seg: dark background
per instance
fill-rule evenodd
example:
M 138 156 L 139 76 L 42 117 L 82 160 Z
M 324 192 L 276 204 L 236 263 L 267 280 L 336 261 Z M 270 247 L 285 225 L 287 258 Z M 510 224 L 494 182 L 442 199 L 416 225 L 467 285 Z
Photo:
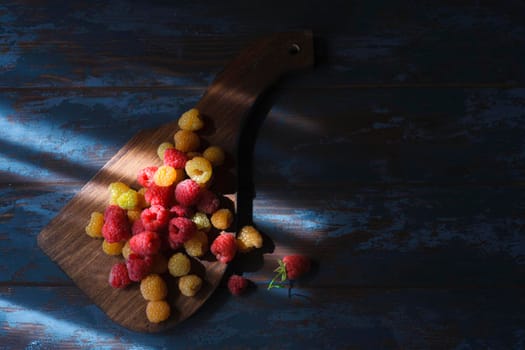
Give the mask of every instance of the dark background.
M 98 348 L 103 349 L 197 348 L 412 348 L 497 349 L 524 348 L 525 339 L 525 166 L 525 3 L 521 1 L 172 1 L 7 1 L 0 2 L 0 349 Z M 296 29 L 312 29 L 316 38 L 317 66 L 311 71 L 284 80 L 261 102 L 259 116 L 267 113 L 257 130 L 252 157 L 254 186 L 253 221 L 276 244 L 273 253 L 264 254 L 264 265 L 244 273 L 257 285 L 256 291 L 242 298 L 233 298 L 223 284 L 195 315 L 168 333 L 151 335 L 130 332 L 111 322 L 35 244 L 40 231 L 118 149 L 140 129 L 162 125 L 194 106 L 217 73 L 242 48 L 260 35 Z M 296 251 L 311 256 L 319 264 L 312 275 L 296 285 L 290 298 L 286 290 L 265 290 L 278 258 Z

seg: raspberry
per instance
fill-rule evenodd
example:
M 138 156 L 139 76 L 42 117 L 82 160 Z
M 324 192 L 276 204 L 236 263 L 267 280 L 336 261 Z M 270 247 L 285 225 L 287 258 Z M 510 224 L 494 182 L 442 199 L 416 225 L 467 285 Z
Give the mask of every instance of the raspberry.
M 202 285 L 202 280 L 199 276 L 192 274 L 180 277 L 178 283 L 179 289 L 183 295 L 190 297 L 194 296 L 201 289 Z
M 193 216 L 194 214 L 194 210 L 190 207 L 185 206 L 181 205 L 176 205 L 170 208 L 170 214 L 175 217 L 185 217 L 189 218 Z
M 201 231 L 197 231 L 192 238 L 184 243 L 184 248 L 186 252 L 189 256 L 196 257 L 202 257 L 208 250 L 208 239 L 207 234 Z
M 286 272 L 287 278 L 293 280 L 299 278 L 310 270 L 310 260 L 308 257 L 301 255 L 292 255 L 286 256 L 281 260 L 286 268 Z
M 152 265 L 152 261 L 151 257 L 147 256 L 143 256 L 133 253 L 129 255 L 129 256 L 126 262 L 126 266 L 128 270 L 129 279 L 137 282 L 142 280 L 146 276 L 150 273 Z
M 120 195 L 129 190 L 130 190 L 129 186 L 122 182 L 114 182 L 109 185 L 110 197 L 110 205 L 115 205 L 117 204 L 117 200 Z
M 145 229 L 141 219 L 133 222 L 131 230 L 133 236 L 134 235 L 135 235 L 145 231 L 147 229 Z
M 157 154 L 160 160 L 164 160 L 165 155 L 165 151 L 169 149 L 173 149 L 174 147 L 174 145 L 172 143 L 168 142 L 164 142 L 160 144 L 157 149 Z
M 218 210 L 220 206 L 220 201 L 217 195 L 211 191 L 207 189 L 203 189 L 197 201 L 196 206 L 197 210 L 204 213 L 208 214 L 212 214 Z
M 158 186 L 153 182 L 146 191 L 145 196 L 146 201 L 152 205 L 160 205 L 164 207 L 168 207 L 172 204 L 173 198 L 173 186 L 168 186 L 164 187 L 162 186 Z
M 168 269 L 170 274 L 175 277 L 180 277 L 186 275 L 190 272 L 191 267 L 191 263 L 189 258 L 185 254 L 181 253 L 177 253 L 172 255 L 172 256 L 168 261 Z
M 124 241 L 110 243 L 105 240 L 103 240 L 102 245 L 102 250 L 108 255 L 113 255 L 111 256 L 119 255 L 122 253 L 122 249 L 125 243 Z
M 141 220 L 143 225 L 146 230 L 153 231 L 159 231 L 166 227 L 168 223 L 169 217 L 169 212 L 163 206 L 159 205 L 152 205 L 151 207 L 143 210 L 141 214 Z
M 210 248 L 211 251 L 215 256 L 217 260 L 223 263 L 227 263 L 231 261 L 234 257 L 237 249 L 235 237 L 231 234 L 226 232 L 222 232 L 213 242 Z
M 205 184 L 211 179 L 213 172 L 212 166 L 210 162 L 206 158 L 202 157 L 195 157 L 186 162 L 185 169 L 186 172 L 190 178 L 199 184 Z
M 140 285 L 140 290 L 142 295 L 145 300 L 152 301 L 157 301 L 165 299 L 167 295 L 168 289 L 165 281 L 157 274 L 151 274 L 141 280 Z
M 104 216 L 104 224 L 102 228 L 102 233 L 105 239 L 109 243 L 113 243 L 126 240 L 130 237 L 131 233 L 130 224 L 125 210 L 115 205 L 110 205 L 106 210 Z
M 104 222 L 104 216 L 102 213 L 98 212 L 92 212 L 91 215 L 90 220 L 86 227 L 85 226 L 85 231 L 90 237 L 97 238 L 101 238 L 102 236 L 102 229 Z
M 132 209 L 134 210 L 128 210 L 127 213 L 128 218 L 130 222 L 134 223 L 135 221 L 139 220 L 141 215 L 141 211 L 137 209 Z
M 237 245 L 239 252 L 244 253 L 248 252 L 256 248 L 261 248 L 263 244 L 263 239 L 259 231 L 252 226 L 244 226 L 240 231 L 237 237 Z
M 184 179 L 184 171 L 181 169 L 176 169 L 170 166 L 164 165 L 159 167 L 154 175 L 154 183 L 158 186 L 166 187 L 179 182 Z
M 155 166 L 152 166 L 141 169 L 139 172 L 137 178 L 138 183 L 142 186 L 146 188 L 150 187 L 150 186 L 154 181 L 154 175 L 158 168 Z
M 130 254 L 134 252 L 131 250 L 129 241 L 128 239 L 122 248 L 122 255 L 126 261 L 128 259 Z
M 128 275 L 128 271 L 125 263 L 121 262 L 122 263 L 117 263 L 113 265 L 110 271 L 109 278 L 109 284 L 114 288 L 123 288 L 130 284 L 131 282 Z
M 159 252 L 161 241 L 158 234 L 154 232 L 149 231 L 145 231 L 141 233 L 133 236 L 129 241 L 130 246 L 131 250 L 137 254 L 145 256 L 146 255 L 153 255 Z
M 169 243 L 172 249 L 177 249 L 181 247 L 185 242 L 192 238 L 196 231 L 196 226 L 190 219 L 182 217 L 178 217 L 170 220 L 168 228 L 169 230 Z
M 237 275 L 232 275 L 228 280 L 227 286 L 232 295 L 238 296 L 243 294 L 246 290 L 248 288 L 249 282 L 247 279 L 241 276 Z
M 185 130 L 180 130 L 175 133 L 174 138 L 175 148 L 182 152 L 188 152 L 195 151 L 199 148 L 200 144 L 200 139 L 198 135 L 191 131 Z
M 127 210 L 131 210 L 138 207 L 139 201 L 139 199 L 136 191 L 132 189 L 129 190 L 121 194 L 117 199 L 117 204 L 122 208 Z
M 148 301 L 146 308 L 146 315 L 148 320 L 153 323 L 159 323 L 168 319 L 170 315 L 170 307 L 168 303 L 164 300 L 157 301 Z
M 211 224 L 206 214 L 205 214 L 201 212 L 197 212 L 192 216 L 191 220 L 196 224 L 197 230 L 208 232 L 211 228 Z
M 203 153 L 203 157 L 207 159 L 213 166 L 219 166 L 223 164 L 225 159 L 225 154 L 221 147 L 215 146 L 209 146 Z
M 234 218 L 232 213 L 229 209 L 225 208 L 216 211 L 211 217 L 211 222 L 214 227 L 220 230 L 226 230 L 232 223 Z
M 190 179 L 186 179 L 176 185 L 175 190 L 175 198 L 178 203 L 184 206 L 191 206 L 197 202 L 200 192 L 200 186 L 194 181 Z
M 168 261 L 165 256 L 161 253 L 159 253 L 152 256 L 151 257 L 153 262 L 152 263 L 151 273 L 161 274 L 165 273 L 168 269 Z
M 200 114 L 198 110 L 194 108 L 193 108 L 182 114 L 183 115 L 179 118 L 178 123 L 179 127 L 184 130 L 195 131 L 199 130 L 203 128 L 204 124 L 201 118 Z
M 188 158 L 185 153 L 182 152 L 174 148 L 170 148 L 165 151 L 163 159 L 165 165 L 170 166 L 176 169 L 184 169 L 186 162 Z

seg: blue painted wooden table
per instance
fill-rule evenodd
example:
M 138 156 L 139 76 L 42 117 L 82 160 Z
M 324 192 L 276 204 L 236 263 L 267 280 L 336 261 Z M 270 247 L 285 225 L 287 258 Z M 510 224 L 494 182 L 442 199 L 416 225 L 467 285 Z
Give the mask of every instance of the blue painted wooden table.
M 354 1 L 342 6 L 338 1 L 240 2 L 97 1 L 79 2 L 7 0 L 0 5 L 0 349 L 288 348 L 407 349 L 497 349 L 524 348 L 525 340 L 525 3 L 515 0 L 497 4 L 483 1 Z M 265 33 L 310 27 L 316 36 L 317 67 L 311 72 L 285 80 L 267 96 L 260 107 L 267 114 L 259 127 L 252 156 L 255 191 L 253 221 L 273 242 L 275 249 L 253 266 L 235 266 L 258 286 L 254 292 L 239 298 L 230 295 L 224 283 L 196 314 L 169 332 L 151 335 L 131 332 L 111 322 L 37 246 L 36 238 L 41 230 L 99 169 L 136 131 L 170 122 L 195 104 L 221 68 L 246 44 Z M 290 252 L 306 253 L 317 262 L 313 274 L 288 290 L 265 290 L 278 258 Z

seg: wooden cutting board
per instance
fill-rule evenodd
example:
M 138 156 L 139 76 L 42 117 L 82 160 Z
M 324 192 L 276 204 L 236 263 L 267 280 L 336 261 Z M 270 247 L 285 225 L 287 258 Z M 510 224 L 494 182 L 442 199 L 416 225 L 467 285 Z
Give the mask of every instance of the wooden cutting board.
M 107 256 L 101 249 L 101 240 L 91 238 L 84 233 L 91 212 L 104 210 L 108 202 L 108 185 L 112 182 L 121 181 L 139 189 L 136 179 L 137 172 L 146 166 L 161 165 L 156 153 L 159 143 L 173 140 L 173 135 L 178 128 L 176 115 L 174 121 L 153 130 L 142 131 L 132 138 L 80 191 L 38 235 L 38 245 L 77 284 L 80 289 L 114 321 L 127 328 L 143 332 L 157 332 L 174 326 L 194 313 L 211 295 L 221 280 L 227 266 L 212 259 L 202 259 L 191 268 L 204 279 L 203 289 L 194 297 L 184 297 L 178 291 L 175 278 L 166 277 L 170 291 L 167 299 L 172 308 L 172 316 L 166 321 L 159 324 L 148 323 L 145 313 L 146 302 L 142 297 L 137 283 L 123 290 L 116 290 L 108 285 L 109 267 L 124 258 Z M 287 72 L 311 66 L 313 62 L 313 45 L 311 31 L 273 34 L 258 40 L 239 54 L 217 77 L 196 106 L 204 116 L 207 126 L 203 132 L 199 133 L 205 142 L 223 147 L 230 158 L 229 163 L 218 170 L 213 189 L 231 199 L 235 205 L 237 196 L 236 187 L 237 144 L 243 125 L 243 121 L 260 95 Z

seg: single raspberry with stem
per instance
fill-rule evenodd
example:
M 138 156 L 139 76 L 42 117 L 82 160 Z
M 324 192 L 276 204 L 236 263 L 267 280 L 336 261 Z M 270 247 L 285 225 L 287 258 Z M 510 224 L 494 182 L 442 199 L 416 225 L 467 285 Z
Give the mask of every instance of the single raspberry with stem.
M 295 280 L 299 278 L 308 272 L 309 272 L 311 265 L 310 259 L 303 255 L 288 255 L 290 256 L 285 256 L 282 260 L 278 260 L 279 266 L 273 271 L 277 272 L 276 276 L 271 280 L 268 286 L 268 289 L 277 288 L 283 288 L 285 285 L 281 284 L 287 280 Z

